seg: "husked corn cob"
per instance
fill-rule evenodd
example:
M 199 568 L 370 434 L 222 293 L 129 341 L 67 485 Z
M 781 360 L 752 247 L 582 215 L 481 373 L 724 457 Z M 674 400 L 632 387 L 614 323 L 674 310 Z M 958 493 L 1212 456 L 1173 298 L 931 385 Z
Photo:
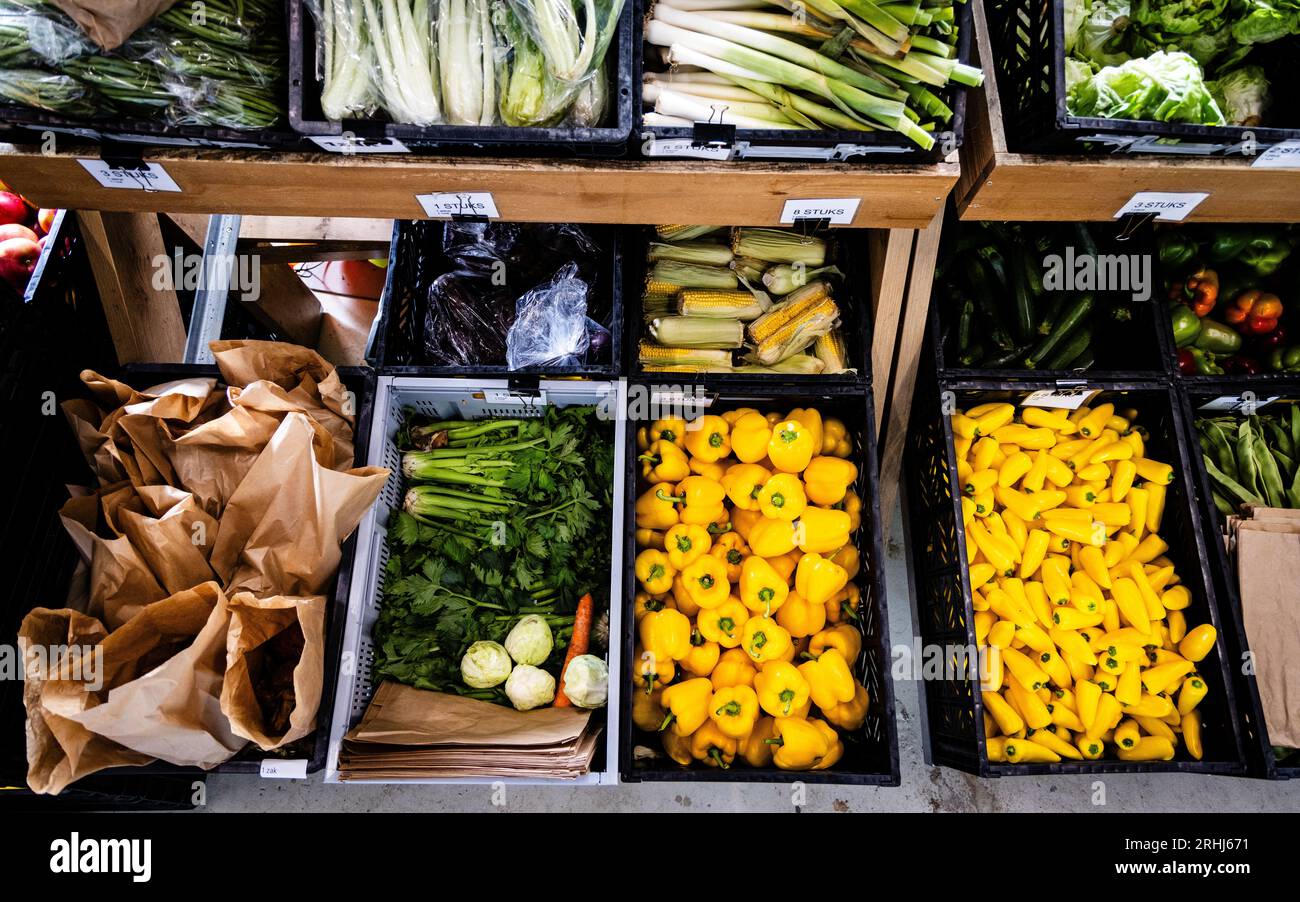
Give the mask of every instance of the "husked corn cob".
M 642 365 L 643 372 L 650 373 L 698 373 L 703 371 L 712 372 L 734 372 L 733 367 L 719 363 L 704 365 L 668 365 L 646 364 Z
M 837 374 L 845 372 L 848 368 L 846 347 L 841 330 L 837 328 L 819 337 L 814 342 L 813 350 L 815 357 L 824 364 L 824 373 L 829 374 Z
M 818 237 L 800 235 L 790 230 L 758 228 L 739 228 L 733 231 L 731 249 L 736 256 L 746 256 L 773 263 L 802 263 L 808 266 L 821 267 L 825 262 L 826 242 Z
M 785 324 L 800 316 L 820 301 L 829 297 L 828 284 L 818 279 L 789 294 L 783 301 L 772 306 L 767 313 L 750 323 L 748 330 L 750 340 L 756 344 L 762 342 Z
M 652 320 L 649 332 L 659 343 L 669 347 L 686 348 L 740 348 L 744 342 L 744 325 L 737 319 L 723 319 L 693 316 L 667 316 Z
M 649 371 L 670 372 L 697 371 L 702 369 L 715 370 L 730 370 L 732 366 L 732 353 L 727 350 L 714 350 L 691 348 L 667 347 L 643 340 L 639 344 L 639 363 Z
M 686 316 L 737 319 L 747 322 L 756 319 L 765 312 L 765 308 L 760 300 L 751 292 L 742 290 L 684 289 L 677 296 L 677 313 Z
M 714 241 L 687 241 L 675 243 L 655 242 L 650 243 L 647 254 L 647 259 L 652 262 L 660 260 L 671 260 L 689 263 L 717 266 L 726 266 L 732 262 L 733 256 L 728 246 Z
M 808 347 L 818 337 L 833 329 L 839 318 L 839 310 L 834 301 L 828 297 L 824 297 L 787 321 L 766 337 L 755 343 L 754 351 L 750 356 L 754 362 L 769 366 Z
M 736 274 L 727 267 L 700 265 L 671 260 L 659 260 L 654 263 L 648 281 L 650 285 L 662 283 L 683 288 L 737 289 L 738 284 Z
M 686 241 L 719 230 L 722 226 L 707 226 L 670 224 L 672 225 L 659 225 L 655 227 L 657 235 L 665 241 Z
M 749 364 L 733 367 L 732 372 L 743 373 L 815 375 L 830 371 L 825 369 L 822 361 L 814 356 L 806 354 L 794 354 L 770 366 Z

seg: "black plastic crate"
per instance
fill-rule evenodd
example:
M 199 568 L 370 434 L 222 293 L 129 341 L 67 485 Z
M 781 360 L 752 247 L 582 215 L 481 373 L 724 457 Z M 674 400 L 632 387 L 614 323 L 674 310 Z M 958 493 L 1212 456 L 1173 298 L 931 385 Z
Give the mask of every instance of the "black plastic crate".
M 1194 599 L 1186 614 L 1190 624 L 1212 623 L 1219 632 L 1214 660 L 1208 656 L 1200 670 L 1210 687 L 1202 707 L 1204 760 L 1195 761 L 1181 747 L 1175 760 L 1167 762 L 1129 762 L 1105 760 L 1022 765 L 989 761 L 986 751 L 982 699 L 966 668 L 924 683 L 930 762 L 985 777 L 1075 774 L 1178 772 L 1243 775 L 1246 767 L 1233 684 L 1228 675 L 1228 647 L 1212 587 L 1211 570 L 1195 496 L 1196 483 L 1182 410 L 1171 386 L 1153 381 L 1094 382 L 1088 387 L 1103 389 L 1102 399 L 1115 398 L 1139 410 L 1139 423 L 1148 430 L 1153 457 L 1173 465 L 1176 476 L 1167 493 L 1162 536 L 1169 544 L 1168 554 Z M 1005 380 L 937 380 L 927 376 L 916 392 L 904 459 L 906 468 L 904 517 L 910 550 L 909 580 L 916 606 L 918 629 L 923 645 L 974 649 L 976 645 L 960 494 L 952 491 L 957 479 L 951 419 L 944 411 L 993 400 L 1016 400 L 1034 389 L 1057 387 L 1051 381 Z
M 597 267 L 597 289 L 592 294 L 588 315 L 610 330 L 609 348 L 600 360 L 577 366 L 542 366 L 513 370 L 506 364 L 482 364 L 464 367 L 422 363 L 423 302 L 411 287 L 422 277 L 431 278 L 424 270 L 436 275 L 451 271 L 453 264 L 439 251 L 443 222 L 396 220 L 384 288 L 365 357 L 381 374 L 399 376 L 500 376 L 512 374 L 607 377 L 619 375 L 624 326 L 622 239 L 618 228 L 595 226 L 584 227 L 601 246 L 603 255 Z
M 845 341 L 848 364 L 855 372 L 831 375 L 728 373 L 703 373 L 698 378 L 716 384 L 764 382 L 812 388 L 825 385 L 870 385 L 872 378 L 872 312 L 874 308 L 870 267 L 869 229 L 826 229 L 813 233 L 829 242 L 827 265 L 835 264 L 844 274 L 843 278 L 831 277 L 832 295 L 841 311 L 841 330 Z M 625 233 L 625 278 L 624 370 L 630 377 L 644 380 L 667 379 L 666 375 L 645 372 L 639 361 L 639 342 L 648 335 L 643 313 L 642 300 L 647 268 L 646 255 L 649 242 L 658 240 L 652 228 L 629 227 Z
M 960 147 L 963 139 L 968 89 L 955 83 L 945 89 L 953 117 L 946 131 L 935 134 L 936 142 L 928 152 L 901 135 L 883 128 L 867 131 L 726 128 L 730 139 L 725 144 L 734 149 L 735 159 L 757 161 L 805 160 L 814 161 L 848 161 L 879 164 L 939 162 Z M 645 47 L 638 28 L 635 44 L 632 102 L 637 141 L 643 156 L 674 156 L 661 150 L 656 152 L 652 144 L 663 141 L 711 141 L 716 135 L 697 134 L 696 128 L 645 125 L 643 120 L 644 106 L 641 92 Z M 971 64 L 974 25 L 970 5 L 978 0 L 966 0 L 955 7 L 958 31 L 957 58 L 961 63 Z M 646 12 L 647 0 L 636 0 L 638 23 Z
M 562 156 L 586 158 L 615 158 L 625 156 L 632 127 L 632 49 L 634 25 L 631 2 L 625 3 L 616 32 L 608 47 L 606 59 L 609 82 L 609 101 L 605 124 L 597 127 L 529 127 L 437 125 L 424 127 L 369 119 L 334 121 L 326 119 L 320 105 L 321 82 L 316 20 L 301 0 L 289 0 L 289 120 L 294 130 L 309 138 L 339 137 L 349 133 L 356 141 L 383 140 L 399 142 L 408 151 L 444 151 L 467 155 L 497 155 Z
M 945 265 L 945 271 L 936 275 L 934 297 L 927 324 L 929 343 L 935 353 L 934 364 L 943 379 L 1089 379 L 1114 380 L 1162 378 L 1168 374 L 1173 352 L 1165 306 L 1166 301 L 1157 278 L 1153 233 L 1149 224 L 1139 225 L 1123 222 L 1110 234 L 1102 233 L 1103 224 L 1087 223 L 1100 256 L 1139 257 L 1150 261 L 1150 296 L 1144 301 L 1133 300 L 1130 292 L 1117 291 L 1095 292 L 1097 301 L 1091 322 L 1107 331 L 1099 334 L 1094 330 L 1093 348 L 1097 361 L 1088 370 L 1026 369 L 1022 363 L 1004 369 L 962 365 L 957 342 L 962 297 L 948 291 L 945 280 L 958 275 Z M 946 218 L 941 258 L 947 264 L 951 250 L 963 235 L 980 224 L 961 221 L 954 212 Z M 1122 322 L 1114 320 L 1113 313 L 1126 310 L 1131 318 Z M 1010 298 L 1004 307 L 1008 328 L 1012 328 Z M 977 305 L 973 329 L 983 327 Z M 1071 245 L 1080 255 L 1083 249 L 1077 241 Z M 1067 305 L 1078 292 L 1067 292 Z M 1024 224 L 1033 229 L 1041 224 Z
M 1205 156 L 1260 152 L 1280 142 L 1300 138 L 1300 128 L 1217 126 L 1072 116 L 1067 113 L 1064 58 L 1064 4 L 1047 0 L 987 0 L 985 7 L 1008 141 L 1015 151 L 1053 153 L 1155 153 Z M 1285 39 L 1254 50 L 1251 57 L 1271 71 L 1276 67 L 1280 85 L 1285 83 L 1296 46 Z M 1300 122 L 1300 115 L 1286 91 L 1277 91 L 1275 113 L 1285 120 Z
M 726 770 L 706 766 L 681 767 L 667 758 L 637 759 L 633 748 L 641 744 L 660 752 L 660 738 L 639 731 L 631 721 L 632 689 L 620 696 L 619 777 L 624 782 L 709 782 L 804 783 L 894 786 L 901 784 L 885 588 L 883 528 L 880 514 L 874 402 L 871 390 L 860 386 L 786 387 L 759 382 L 745 385 L 701 379 L 691 384 L 668 384 L 643 380 L 629 384 L 629 393 L 642 390 L 653 408 L 658 391 L 666 392 L 666 399 L 699 392 L 710 401 L 703 413 L 717 413 L 743 406 L 789 408 L 812 406 L 845 422 L 854 443 L 853 461 L 860 471 L 854 487 L 863 500 L 862 525 L 854 537 L 861 559 L 861 571 L 854 580 L 860 586 L 859 625 L 863 632 L 863 650 L 855 669 L 871 698 L 866 722 L 857 734 L 845 736 L 845 756 L 828 771 L 792 771 L 736 765 Z M 637 552 L 635 506 L 639 473 L 634 421 L 627 430 L 627 486 L 624 515 L 624 599 L 623 672 L 616 677 L 631 687 L 635 654 L 636 632 L 631 609 L 637 585 L 632 565 Z
M 105 114 L 103 118 L 77 118 L 27 107 L 0 104 L 0 139 L 18 144 L 42 144 L 47 133 L 65 137 L 71 142 L 96 142 L 104 145 L 106 159 L 130 158 L 147 149 L 188 148 L 217 148 L 288 151 L 302 149 L 304 142 L 301 136 L 285 127 L 281 129 L 240 129 L 217 126 L 182 125 L 116 116 Z
M 1300 779 L 1300 756 L 1294 757 L 1288 765 L 1279 766 L 1272 751 L 1255 675 L 1243 665 L 1251 648 L 1244 624 L 1234 558 L 1229 555 L 1221 538 L 1226 523 L 1212 500 L 1210 480 L 1197 443 L 1194 421 L 1203 405 L 1212 401 L 1250 398 L 1260 404 L 1261 411 L 1274 412 L 1264 404 L 1272 398 L 1291 403 L 1300 403 L 1300 378 L 1293 374 L 1287 380 L 1272 380 L 1266 385 L 1246 377 L 1217 378 L 1201 377 L 1196 383 L 1184 385 L 1180 393 L 1186 417 L 1186 429 L 1191 441 L 1191 459 L 1198 502 L 1221 619 L 1226 629 L 1227 646 L 1239 704 L 1242 731 L 1252 775 L 1273 779 Z M 1212 415 L 1221 416 L 1226 412 L 1220 411 Z

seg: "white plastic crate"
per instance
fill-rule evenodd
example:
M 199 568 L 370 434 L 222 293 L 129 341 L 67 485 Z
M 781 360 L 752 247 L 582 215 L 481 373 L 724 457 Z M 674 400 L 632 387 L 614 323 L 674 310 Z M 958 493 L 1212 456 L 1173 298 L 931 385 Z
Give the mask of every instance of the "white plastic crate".
M 506 380 L 472 380 L 453 378 L 380 377 L 376 385 L 368 460 L 393 471 L 379 498 L 360 522 L 351 581 L 325 780 L 339 784 L 338 762 L 343 736 L 362 718 L 372 696 L 371 669 L 375 658 L 371 635 L 382 598 L 381 577 L 388 558 L 386 535 L 390 516 L 402 506 L 401 456 L 394 440 L 406 407 L 438 419 L 540 416 L 545 405 L 605 405 L 615 411 L 625 410 L 625 383 L 621 381 L 542 381 L 536 391 L 513 391 Z M 605 756 L 594 761 L 592 772 L 576 780 L 463 778 L 356 782 L 444 783 L 589 784 L 618 782 L 618 713 L 622 687 L 621 674 L 622 565 L 624 490 L 626 420 L 620 415 L 615 421 L 613 504 L 608 540 L 611 544 L 609 694 L 604 713 Z

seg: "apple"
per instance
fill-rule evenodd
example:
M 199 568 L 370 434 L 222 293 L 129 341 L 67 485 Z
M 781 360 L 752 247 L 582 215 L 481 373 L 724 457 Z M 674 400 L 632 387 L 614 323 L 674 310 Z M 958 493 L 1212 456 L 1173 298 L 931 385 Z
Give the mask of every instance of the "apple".
M 40 256 L 41 246 L 36 242 L 23 237 L 13 237 L 0 242 L 0 277 L 21 292 L 26 286 Z
M 36 220 L 40 231 L 44 234 L 48 234 L 53 226 L 55 218 L 60 210 L 54 209 L 42 208 L 38 211 Z
M 29 218 L 29 210 L 25 201 L 21 196 L 12 192 L 5 191 L 0 193 L 0 224 L 17 223 L 26 223 Z
M 16 223 L 7 223 L 0 226 L 0 242 L 11 238 L 20 237 L 25 238 L 31 241 L 38 241 L 38 235 L 31 229 L 24 225 Z

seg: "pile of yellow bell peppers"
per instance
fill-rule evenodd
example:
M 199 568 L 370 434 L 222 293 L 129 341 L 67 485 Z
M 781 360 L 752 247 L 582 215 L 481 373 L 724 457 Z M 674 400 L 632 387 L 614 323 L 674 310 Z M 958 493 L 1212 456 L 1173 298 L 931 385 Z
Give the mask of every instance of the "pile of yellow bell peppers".
M 1209 623 L 1189 628 L 1184 612 L 1193 597 L 1180 581 L 1159 534 L 1172 467 L 1148 457 L 1135 410 L 1118 413 L 1111 402 L 1069 411 L 988 402 L 958 413 L 952 418 L 977 644 L 980 648 L 985 737 L 990 761 L 1036 763 L 1116 757 L 1127 762 L 1172 760 L 1180 744 L 1195 760 L 1203 757 L 1199 706 L 1208 688 L 1195 667 L 1214 647 L 1217 633 Z
M 637 431 L 642 477 L 636 507 L 637 644 L 634 665 L 633 720 L 640 729 L 659 734 L 665 752 L 673 761 L 729 768 L 737 760 L 759 769 L 822 770 L 832 767 L 845 753 L 840 731 L 856 731 L 865 722 L 869 693 L 854 674 L 863 644 L 858 620 L 860 557 L 850 537 L 861 525 L 862 500 L 852 488 L 859 474 L 851 460 L 852 442 L 844 423 L 809 407 L 778 414 L 743 408 L 691 420 L 661 419 Z

